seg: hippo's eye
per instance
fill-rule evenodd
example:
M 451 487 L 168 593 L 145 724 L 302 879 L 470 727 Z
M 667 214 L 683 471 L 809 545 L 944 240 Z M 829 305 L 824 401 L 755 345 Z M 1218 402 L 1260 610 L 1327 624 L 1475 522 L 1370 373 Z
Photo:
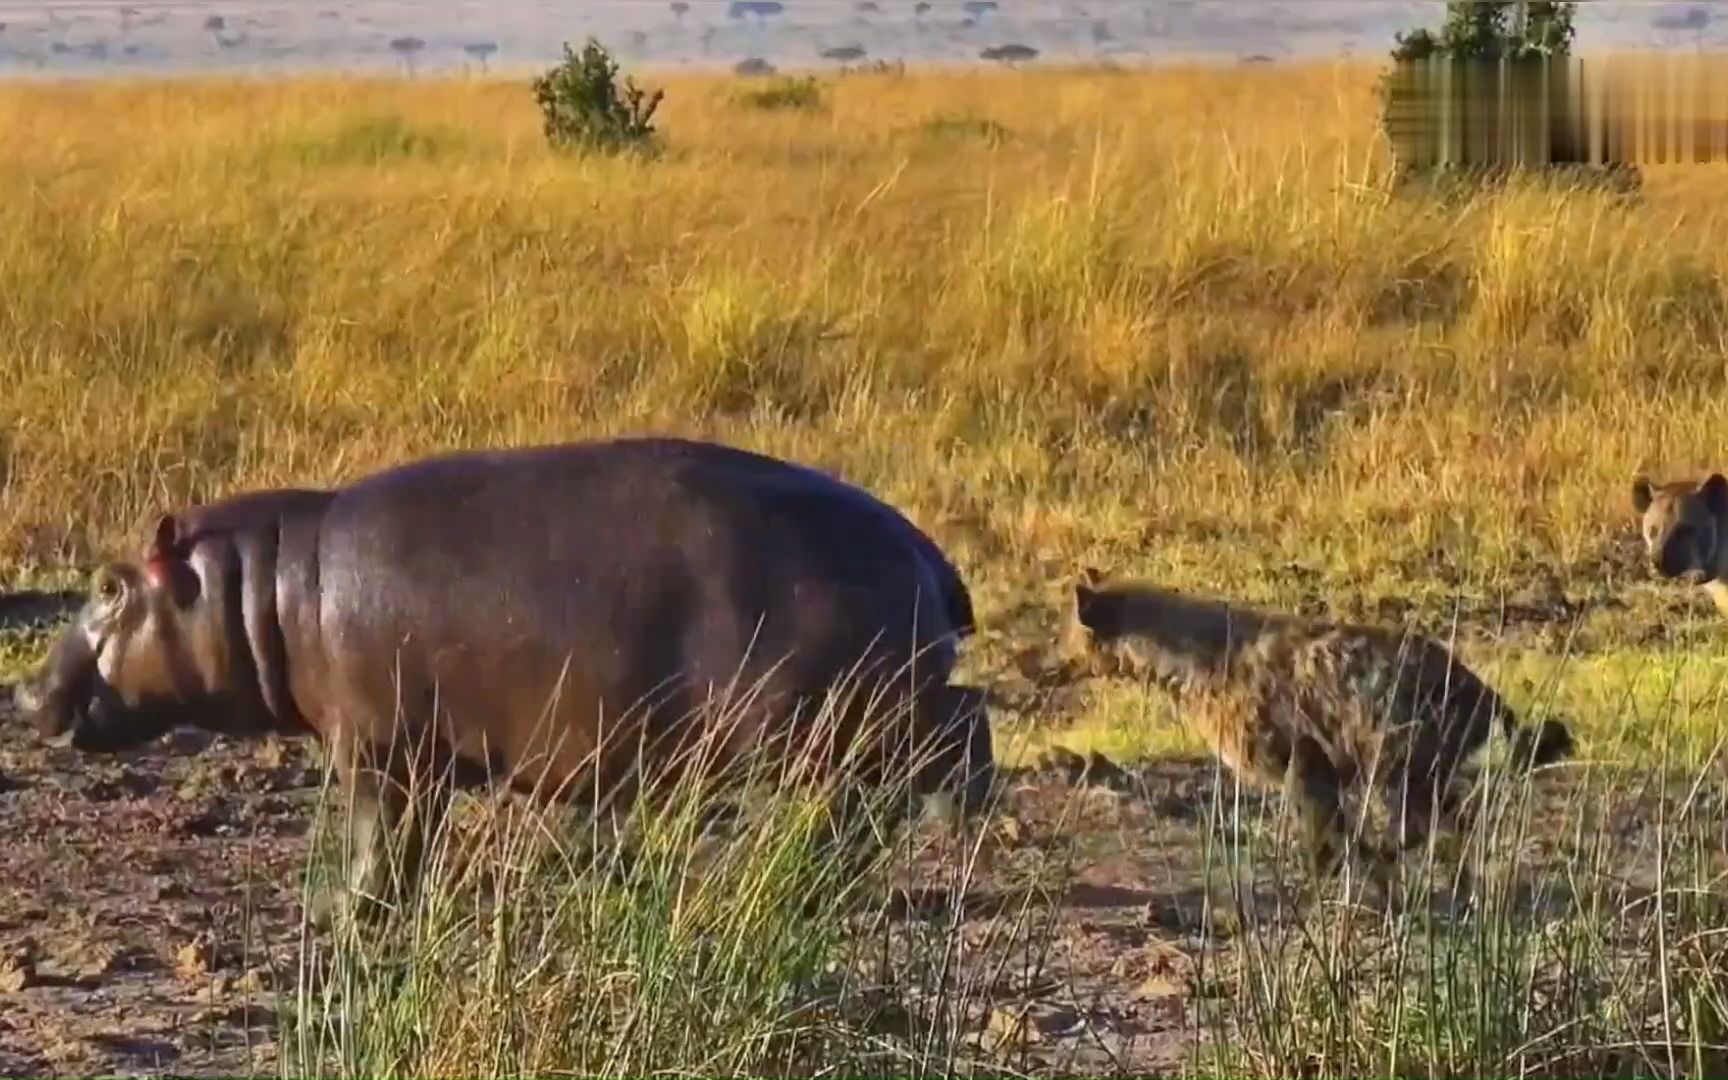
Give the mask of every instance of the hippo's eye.
M 104 575 L 97 584 L 97 592 L 98 598 L 105 602 L 113 602 L 120 597 L 122 590 L 121 585 L 117 578 L 110 575 Z

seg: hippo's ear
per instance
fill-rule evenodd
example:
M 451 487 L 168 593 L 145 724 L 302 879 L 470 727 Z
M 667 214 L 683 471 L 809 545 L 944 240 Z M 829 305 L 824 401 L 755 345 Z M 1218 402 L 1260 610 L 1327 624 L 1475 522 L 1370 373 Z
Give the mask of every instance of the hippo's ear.
M 1728 513 L 1728 478 L 1721 473 L 1713 473 L 1700 486 L 1699 493 L 1708 509 L 1714 516 L 1721 517 Z
M 1632 486 L 1632 502 L 1635 513 L 1642 515 L 1648 510 L 1653 501 L 1653 487 L 1650 480 L 1646 476 L 1640 475 L 1634 478 Z
M 164 514 L 159 518 L 154 533 L 152 542 L 146 553 L 146 561 L 153 563 L 166 561 L 176 558 L 178 554 L 178 522 L 172 514 Z
M 158 522 L 153 540 L 147 554 L 146 571 L 155 584 L 166 590 L 177 607 L 186 608 L 197 598 L 201 590 L 201 584 L 196 573 L 186 562 L 177 520 L 171 515 L 163 515 Z

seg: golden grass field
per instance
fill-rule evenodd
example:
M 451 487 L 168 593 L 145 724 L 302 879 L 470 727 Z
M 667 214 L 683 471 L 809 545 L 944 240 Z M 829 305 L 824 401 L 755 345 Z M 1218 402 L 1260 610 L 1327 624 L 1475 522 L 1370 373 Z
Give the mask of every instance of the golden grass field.
M 1706 631 L 1686 652 L 1715 655 L 1714 614 L 1685 590 L 1650 586 L 1631 546 L 1628 480 L 1641 467 L 1669 473 L 1725 466 L 1728 225 L 1719 166 L 1650 168 L 1641 201 L 1533 183 L 1467 200 L 1389 194 L 1369 66 L 1322 62 L 1301 67 L 875 75 L 829 80 L 819 109 L 769 111 L 740 105 L 737 79 L 666 78 L 657 158 L 575 159 L 547 150 L 530 96 L 514 80 L 16 84 L 0 89 L 0 327 L 0 579 L 49 579 L 130 545 L 158 509 L 261 484 L 329 483 L 437 449 L 656 429 L 713 435 L 836 469 L 899 504 L 951 549 L 976 590 L 988 632 L 976 655 L 987 669 L 1039 637 L 1081 563 L 1266 602 L 1484 626 L 1508 603 L 1535 611 L 1549 654 L 1570 637 L 1583 705 L 1618 695 L 1657 659 L 1647 624 L 1673 615 Z M 1505 661 L 1540 683 L 1553 665 L 1512 649 Z
M 1373 66 L 1341 63 L 1230 68 L 874 74 L 824 80 L 820 108 L 753 108 L 735 78 L 642 77 L 666 90 L 657 155 L 586 158 L 553 154 L 521 80 L 0 84 L 0 587 L 74 584 L 99 558 L 132 551 L 161 510 L 263 484 L 329 484 L 440 449 L 655 431 L 714 436 L 835 470 L 898 504 L 949 550 L 974 590 L 982 626 L 964 661 L 991 690 L 1005 758 L 1058 742 L 1144 763 L 1148 799 L 1057 809 L 1046 793 L 1020 794 L 995 888 L 1042 881 L 1031 850 L 1070 844 L 1097 903 L 1015 926 L 970 953 L 973 972 L 1045 936 L 1119 1002 L 1171 956 L 1200 966 L 1192 1012 L 1236 1008 L 1215 1030 L 1247 1073 L 1476 1073 L 1514 1061 L 1540 1075 L 1673 1075 L 1728 1046 L 1727 961 L 1710 929 L 1713 909 L 1647 905 L 1650 894 L 1709 898 L 1715 804 L 1680 797 L 1694 835 L 1683 872 L 1662 795 L 1587 778 L 1512 842 L 1544 853 L 1538 884 L 1489 898 L 1487 917 L 1449 933 L 1395 916 L 1352 946 L 1348 922 L 1213 939 L 1222 907 L 1158 914 L 1211 880 L 1205 766 L 1164 774 L 1163 752 L 1200 749 L 1159 696 L 1127 685 L 1051 693 L 1038 670 L 1082 565 L 1309 612 L 1414 622 L 1464 648 L 1518 705 L 1558 707 L 1575 726 L 1584 763 L 1674 763 L 1705 777 L 1720 739 L 1728 624 L 1698 591 L 1652 581 L 1631 525 L 1630 479 L 1728 469 L 1728 174 L 1719 166 L 1649 168 L 1637 199 L 1529 180 L 1472 195 L 1393 189 L 1376 125 Z M 370 997 L 329 1014 L 379 1017 L 378 1053 L 340 1049 L 347 1075 L 514 1068 L 751 1070 L 766 1052 L 758 1029 L 792 976 L 717 967 L 709 942 L 737 933 L 735 954 L 803 973 L 827 929 L 790 903 L 737 913 L 735 878 L 719 876 L 694 925 L 594 885 L 595 930 L 552 969 L 481 916 L 407 947 L 460 952 L 407 1004 L 361 953 L 346 954 Z M 209 873 L 284 938 L 307 849 L 295 758 L 225 744 L 199 765 L 158 749 L 121 765 L 57 756 L 14 734 L 0 750 L 0 778 L 51 776 L 4 812 L 22 845 L 5 877 L 64 871 L 52 904 L 21 885 L 0 900 L 35 905 L 72 971 L 128 918 L 130 949 L 176 949 L 216 902 L 196 891 Z M 72 1010 L 48 986 L 0 1066 L 33 1073 L 145 1060 L 154 1044 L 99 1042 L 134 1021 Z M 580 1052 L 533 1041 L 577 1024 L 599 983 L 637 994 L 653 1037 Z M 1131 1071 L 1171 1069 L 1193 1037 L 1184 996 L 1152 1030 L 1155 1053 L 1111 1059 Z M 322 991 L 294 981 L 293 942 L 272 939 L 278 981 L 305 1023 Z M 230 1072 L 259 1060 L 198 1034 L 180 1066 Z M 973 915 L 933 934 L 931 975 L 961 938 L 1013 920 Z M 109 960 L 94 975 L 166 1010 L 157 982 Z M 0 681 L 16 677 L 44 639 L 0 637 Z M 732 1036 L 693 1036 L 741 985 Z M 1050 1059 L 1044 1071 L 1108 1071 L 1098 1058 Z M 540 1011 L 513 1027 L 527 985 Z M 472 954 L 497 964 L 477 983 Z

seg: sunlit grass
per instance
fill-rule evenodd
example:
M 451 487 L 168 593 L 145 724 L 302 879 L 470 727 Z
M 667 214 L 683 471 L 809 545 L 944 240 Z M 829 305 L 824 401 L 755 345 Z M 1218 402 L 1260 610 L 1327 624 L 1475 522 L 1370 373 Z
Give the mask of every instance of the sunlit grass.
M 1728 325 L 1728 226 L 1715 167 L 1651 169 L 1639 200 L 1530 180 L 1464 199 L 1389 191 L 1367 67 L 1325 64 L 1274 69 L 985 73 L 842 78 L 822 88 L 822 109 L 740 108 L 733 79 L 666 77 L 659 156 L 583 159 L 550 153 L 524 84 L 478 80 L 114 83 L 0 88 L 0 582 L 63 582 L 102 555 L 135 551 L 138 528 L 164 507 L 274 483 L 331 483 L 438 449 L 659 430 L 713 436 L 836 470 L 902 507 L 953 554 L 976 593 L 982 626 L 965 662 L 986 685 L 1006 678 L 1013 653 L 1055 631 L 1063 584 L 1084 564 L 1219 595 L 1358 618 L 1409 617 L 1459 647 L 1522 711 L 1565 716 L 1581 739 L 1567 778 L 1601 770 L 1533 833 L 1517 786 L 1470 855 L 1491 881 L 1529 843 L 1548 862 L 1455 927 L 1387 916 L 1356 937 L 1330 907 L 1278 934 L 1213 941 L 1196 1014 L 1238 1073 L 1305 1074 L 1656 1073 L 1714 1068 L 1727 1016 L 1710 896 L 1719 886 L 1717 755 L 1728 630 L 1698 596 L 1644 583 L 1628 523 L 1631 474 L 1720 468 Z M 769 827 L 706 892 L 591 881 L 557 850 L 533 865 L 498 848 L 491 896 L 436 887 L 399 951 L 343 953 L 341 994 L 297 986 L 294 1061 L 342 1074 L 523 1071 L 769 1073 L 813 1060 L 900 1072 L 943 1071 L 974 1052 L 981 1013 L 940 989 L 962 931 L 938 924 L 862 1015 L 837 1008 L 827 963 L 859 940 L 791 914 L 800 874 Z M 1156 690 L 1095 683 L 1060 722 L 1037 706 L 1000 711 L 1002 757 L 1025 763 L 1055 743 L 1127 762 L 1205 749 Z M 1661 837 L 1625 841 L 1604 818 L 1673 781 Z M 38 633 L 0 637 L 0 680 L 14 677 L 43 644 Z M 1051 915 L 1029 898 L 1004 948 L 1032 952 Z M 700 936 L 762 963 L 731 966 L 679 935 L 678 911 L 696 912 Z M 762 905 L 729 905 L 770 864 L 789 890 Z M 1257 838 L 1217 806 L 1206 836 Z M 500 923 L 498 899 L 531 898 L 529 923 Z M 733 1025 L 711 1045 L 687 1039 L 693 1018 Z M 662 1042 L 604 1042 L 636 1022 Z M 684 865 L 680 839 L 649 867 Z M 907 1037 L 904 1012 L 941 1037 Z
M 654 160 L 567 158 L 548 152 L 523 86 L 485 81 L 104 84 L 0 89 L 0 114 L 14 148 L 0 166 L 0 368 L 7 496 L 0 508 L 0 563 L 14 576 L 114 547 L 157 506 L 272 482 L 329 482 L 433 449 L 653 429 L 710 434 L 836 468 L 896 501 L 955 551 L 968 575 L 1035 585 L 1085 559 L 1268 600 L 1410 597 L 1437 613 L 1456 595 L 1485 600 L 1551 569 L 1580 597 L 1603 596 L 1608 542 L 1626 521 L 1622 487 L 1634 469 L 1712 466 L 1722 374 L 1724 221 L 1691 169 L 1655 169 L 1642 203 L 1534 183 L 1452 203 L 1387 194 L 1367 68 L 1320 65 L 1278 71 L 968 74 L 841 78 L 818 115 L 738 109 L 728 79 L 667 78 L 666 154 Z

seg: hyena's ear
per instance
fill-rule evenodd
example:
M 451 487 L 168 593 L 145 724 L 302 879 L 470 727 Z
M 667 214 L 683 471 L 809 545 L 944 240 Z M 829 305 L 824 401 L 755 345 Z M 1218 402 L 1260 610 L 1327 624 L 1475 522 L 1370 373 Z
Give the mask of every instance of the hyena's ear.
M 1072 588 L 1072 612 L 1074 620 L 1082 627 L 1088 630 L 1093 630 L 1100 602 L 1100 591 L 1104 578 L 1101 572 L 1091 567 L 1086 567 L 1080 573 Z
M 1715 516 L 1721 517 L 1728 513 L 1728 478 L 1721 473 L 1712 473 L 1700 486 L 1699 493 L 1709 511 Z
M 1632 486 L 1632 502 L 1635 512 L 1641 515 L 1648 510 L 1653 501 L 1653 487 L 1649 479 L 1642 474 L 1634 478 Z

